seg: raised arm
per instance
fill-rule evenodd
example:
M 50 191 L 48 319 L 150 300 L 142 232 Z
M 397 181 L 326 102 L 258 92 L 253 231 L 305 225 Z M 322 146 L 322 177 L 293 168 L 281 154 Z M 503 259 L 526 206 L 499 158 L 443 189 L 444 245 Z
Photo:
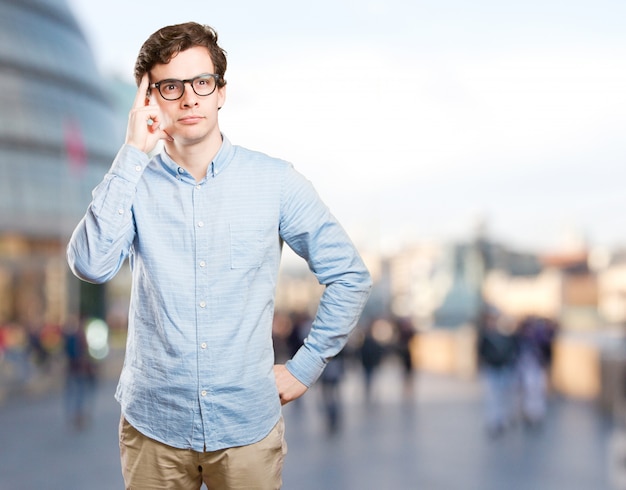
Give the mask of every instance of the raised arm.
M 130 111 L 125 144 L 119 152 L 102 182 L 93 190 L 91 202 L 85 215 L 74 231 L 67 248 L 67 256 L 70 267 L 76 276 L 89 282 L 100 283 L 110 280 L 119 270 L 129 253 L 135 234 L 132 207 L 137 185 L 148 162 L 147 152 L 151 151 L 160 139 L 168 138 L 167 133 L 160 128 L 160 112 L 158 107 L 147 95 L 149 80 L 146 74 L 137 90 L 133 105 Z

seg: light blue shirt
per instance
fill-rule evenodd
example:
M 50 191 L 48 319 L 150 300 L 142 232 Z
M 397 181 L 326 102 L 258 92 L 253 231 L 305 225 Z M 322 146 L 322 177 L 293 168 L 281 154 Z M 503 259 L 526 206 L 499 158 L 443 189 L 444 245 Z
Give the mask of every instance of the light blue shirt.
M 199 183 L 164 152 L 150 159 L 146 154 L 130 146 L 123 146 L 103 180 L 94 190 L 92 202 L 68 244 L 68 263 L 78 278 L 100 284 L 113 278 L 127 258 L 133 273 L 126 355 L 116 394 L 126 420 L 146 436 L 174 447 L 209 451 L 254 443 L 266 436 L 279 419 L 281 409 L 273 372 L 274 357 L 271 337 L 275 292 L 283 241 L 306 260 L 310 269 L 325 288 L 310 333 L 303 346 L 286 365 L 288 370 L 308 387 L 318 378 L 327 362 L 343 348 L 362 311 L 371 287 L 371 278 L 354 245 L 307 180 L 288 163 L 232 144 L 224 137 L 222 147 L 210 165 L 206 177 Z

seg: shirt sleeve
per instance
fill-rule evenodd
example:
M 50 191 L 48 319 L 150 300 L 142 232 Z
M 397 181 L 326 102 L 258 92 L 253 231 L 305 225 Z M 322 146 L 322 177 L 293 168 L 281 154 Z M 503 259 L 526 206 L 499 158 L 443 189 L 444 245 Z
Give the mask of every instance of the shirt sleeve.
M 67 251 L 68 264 L 75 275 L 88 282 L 103 283 L 113 278 L 129 255 L 135 232 L 132 213 L 132 206 L 137 186 L 148 163 L 148 155 L 131 146 L 125 144 L 118 153 L 111 167 L 100 184 L 92 191 L 92 201 L 89 205 L 86 213 L 75 229 L 68 244 Z
M 328 361 L 343 349 L 350 333 L 356 325 L 369 296 L 372 284 L 371 277 L 356 248 L 343 228 L 320 198 L 310 183 L 290 166 L 284 183 L 280 230 L 282 239 L 300 256 L 306 260 L 309 268 L 320 283 L 325 286 L 310 332 L 303 345 L 286 365 L 287 369 L 305 385 L 311 386 L 321 374 Z

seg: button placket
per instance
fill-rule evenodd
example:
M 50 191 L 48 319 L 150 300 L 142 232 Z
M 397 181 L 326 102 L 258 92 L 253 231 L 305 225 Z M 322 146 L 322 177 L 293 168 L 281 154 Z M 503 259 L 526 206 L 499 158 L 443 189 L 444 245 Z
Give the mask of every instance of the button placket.
M 209 342 L 209 322 L 210 316 L 209 279 L 207 273 L 208 263 L 207 259 L 208 255 L 209 207 L 206 202 L 208 197 L 206 186 L 195 182 L 192 188 L 193 214 L 193 221 L 195 229 L 195 253 L 196 275 L 195 292 L 197 317 L 196 335 L 198 350 L 198 379 L 200 390 L 201 406 L 210 402 L 210 392 L 208 380 L 210 376 L 211 365 L 210 360 L 211 352 L 208 348 Z
M 209 294 L 208 259 L 209 255 L 210 209 L 207 202 L 209 196 L 207 187 L 202 183 L 195 182 L 191 188 L 191 194 L 193 205 L 193 220 L 195 245 L 194 243 L 196 271 L 195 291 L 196 305 L 196 338 L 198 354 L 198 384 L 200 391 L 200 409 L 202 413 L 207 404 L 211 403 L 211 349 L 209 349 L 210 335 L 211 303 Z

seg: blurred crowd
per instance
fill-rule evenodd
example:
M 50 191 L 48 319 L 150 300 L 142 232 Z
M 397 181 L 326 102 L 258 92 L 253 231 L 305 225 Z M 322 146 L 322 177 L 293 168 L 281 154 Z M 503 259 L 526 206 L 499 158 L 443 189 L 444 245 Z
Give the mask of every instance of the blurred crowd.
M 14 321 L 0 326 L 0 379 L 4 384 L 23 385 L 39 372 L 45 372 L 51 369 L 56 358 L 63 354 L 63 326 L 54 324 L 36 323 L 21 324 Z
M 477 329 L 477 357 L 485 389 L 485 421 L 488 434 L 494 437 L 502 435 L 505 431 L 520 422 L 530 429 L 540 428 L 546 415 L 549 386 L 549 371 L 552 359 L 553 344 L 557 333 L 557 324 L 549 319 L 536 316 L 528 316 L 518 320 L 503 314 L 491 306 L 486 306 L 478 322 Z
M 550 391 L 549 378 L 554 342 L 558 333 L 558 325 L 551 319 L 532 315 L 521 318 L 514 318 L 487 304 L 476 323 L 476 359 L 484 396 L 484 421 L 487 433 L 491 437 L 501 436 L 510 428 L 521 425 L 530 430 L 540 429 L 545 419 Z M 408 318 L 382 317 L 358 326 L 344 350 L 328 364 L 318 383 L 321 403 L 326 419 L 329 434 L 337 432 L 341 425 L 341 384 L 348 369 L 358 372 L 362 382 L 363 399 L 365 403 L 372 403 L 376 374 L 383 363 L 391 359 L 399 371 L 405 399 L 413 399 L 416 385 L 418 329 Z M 301 345 L 309 330 L 312 320 L 310 316 L 299 313 L 287 314 L 279 313 L 275 316 L 273 334 L 277 362 L 286 362 Z
M 552 347 L 558 330 L 554 322 L 546 318 L 531 316 L 520 319 L 514 319 L 487 305 L 476 324 L 476 357 L 484 388 L 486 430 L 491 437 L 499 436 L 519 423 L 530 429 L 540 428 L 546 415 Z M 84 319 L 71 318 L 63 325 L 24 326 L 13 323 L 0 326 L 0 389 L 24 387 L 43 373 L 60 378 L 65 391 L 68 422 L 79 428 L 88 423 L 90 399 L 97 377 L 98 363 L 86 337 L 86 323 Z M 344 350 L 329 363 L 316 386 L 329 434 L 338 432 L 342 424 L 342 383 L 348 370 L 360 373 L 364 403 L 371 403 L 375 395 L 375 378 L 382 364 L 391 360 L 399 371 L 404 397 L 412 400 L 415 388 L 416 362 L 417 328 L 409 319 L 400 317 L 378 317 L 357 327 Z M 310 315 L 300 312 L 277 312 L 274 317 L 273 335 L 276 363 L 285 363 L 302 346 L 313 320 Z
M 91 399 L 96 385 L 98 364 L 87 338 L 87 320 L 76 317 L 72 317 L 63 325 L 33 323 L 26 325 L 11 323 L 0 326 L 0 395 L 26 392 L 30 389 L 41 389 L 45 391 L 57 386 L 64 390 L 67 422 L 78 430 L 84 428 L 89 422 L 91 407 Z M 37 388 L 38 383 L 45 386 Z
M 338 432 L 341 426 L 342 395 L 341 385 L 348 370 L 360 370 L 363 383 L 364 403 L 371 403 L 373 396 L 374 379 L 381 365 L 388 360 L 395 360 L 397 365 L 401 366 L 404 392 L 405 396 L 411 396 L 414 384 L 413 376 L 416 368 L 414 363 L 413 344 L 417 337 L 417 330 L 408 318 L 376 318 L 370 322 L 357 326 L 344 349 L 328 363 L 318 382 L 321 403 L 329 435 Z M 301 347 L 309 331 L 313 319 L 305 313 L 277 313 L 274 318 L 273 335 L 276 363 L 284 363 Z

